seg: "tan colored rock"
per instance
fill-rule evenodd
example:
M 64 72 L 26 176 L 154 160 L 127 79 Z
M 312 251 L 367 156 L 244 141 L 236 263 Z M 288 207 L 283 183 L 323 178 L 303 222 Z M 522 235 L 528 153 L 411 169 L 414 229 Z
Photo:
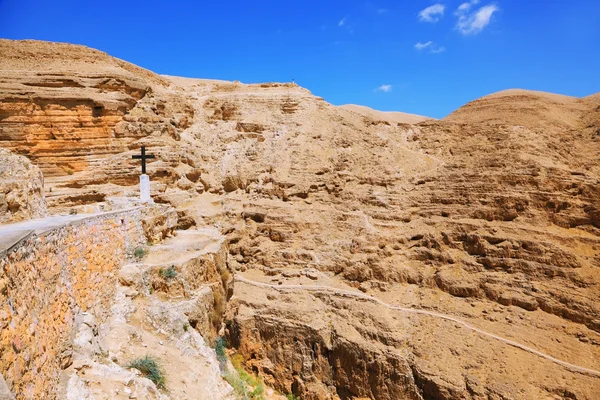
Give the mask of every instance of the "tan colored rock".
M 336 287 L 376 296 L 386 303 L 453 316 L 490 333 L 506 337 L 558 359 L 598 372 L 600 333 L 600 240 L 598 205 L 600 201 L 600 123 L 598 95 L 580 99 L 526 91 L 501 92 L 474 101 L 442 120 L 393 120 L 404 116 L 335 107 L 293 83 L 258 84 L 157 76 L 86 48 L 39 43 L 2 41 L 10 50 L 2 62 L 29 72 L 15 77 L 7 72 L 1 91 L 23 89 L 24 76 L 47 72 L 34 55 L 53 53 L 53 71 L 85 88 L 29 86 L 49 103 L 29 118 L 16 117 L 23 104 L 4 110 L 0 128 L 12 133 L 6 142 L 51 172 L 73 160 L 76 172 L 56 174 L 46 180 L 53 190 L 48 204 L 52 210 L 101 201 L 108 196 L 137 196 L 139 165 L 129 160 L 142 144 L 158 157 L 148 165 L 154 199 L 175 206 L 182 225 L 215 226 L 229 235 L 230 270 L 277 286 L 300 285 Z M 246 287 L 236 280 L 227 322 L 229 342 L 242 354 L 249 369 L 256 368 L 268 382 L 283 392 L 301 394 L 303 398 L 509 398 L 598 397 L 598 377 L 573 371 L 534 354 L 433 316 L 393 311 L 371 303 L 321 291 L 280 292 L 262 287 Z M 99 61 L 85 66 L 86 73 L 129 77 L 106 91 L 128 107 L 95 120 L 90 106 L 70 108 L 57 99 L 66 91 L 96 100 L 96 78 L 84 78 L 68 66 L 74 56 Z M 45 159 L 40 152 L 53 146 L 47 130 L 55 112 L 71 122 L 74 113 L 81 116 L 83 127 L 71 123 L 64 130 L 72 136 L 68 154 Z M 201 263 L 185 267 L 185 276 L 158 293 L 181 293 L 207 279 Z M 35 142 L 26 142 L 13 127 L 25 122 Z M 151 89 L 138 100 L 132 95 L 139 82 Z M 317 269 L 316 280 L 295 272 Z M 94 135 L 98 146 L 91 155 L 87 145 Z
M 127 264 L 122 267 L 119 271 L 118 275 L 119 283 L 124 286 L 136 286 L 141 285 L 142 279 L 142 271 L 139 265 L 135 264 Z
M 0 223 L 15 222 L 28 219 L 37 218 L 41 218 L 47 214 L 47 208 L 44 196 L 44 178 L 40 169 L 25 157 L 16 155 L 5 149 L 0 149 Z
M 11 392 L 8 387 L 3 377 L 0 374 L 0 400 L 13 400 L 16 398 L 15 397 Z
M 172 235 L 178 223 L 177 211 L 172 207 L 168 205 L 151 203 L 144 206 L 142 219 L 141 221 L 145 235 L 149 243 L 157 243 L 169 236 Z

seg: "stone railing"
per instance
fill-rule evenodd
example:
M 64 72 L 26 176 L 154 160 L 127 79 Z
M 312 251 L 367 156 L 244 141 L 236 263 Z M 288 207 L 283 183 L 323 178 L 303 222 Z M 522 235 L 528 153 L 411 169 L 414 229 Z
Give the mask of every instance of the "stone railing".
M 98 316 L 106 316 L 110 309 L 110 303 L 114 293 L 117 272 L 127 257 L 131 257 L 137 247 L 146 244 L 142 220 L 142 207 L 100 214 L 52 227 L 44 232 L 39 229 L 25 234 L 0 253 L 0 373 L 18 399 L 52 399 L 61 371 L 72 363 L 70 339 L 76 316 L 85 312 L 92 312 Z

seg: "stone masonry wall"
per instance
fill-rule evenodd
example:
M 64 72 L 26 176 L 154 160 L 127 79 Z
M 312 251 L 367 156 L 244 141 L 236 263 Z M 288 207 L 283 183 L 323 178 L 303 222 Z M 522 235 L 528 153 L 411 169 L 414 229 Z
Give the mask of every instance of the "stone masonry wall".
M 80 313 L 89 311 L 98 316 L 106 316 L 114 293 L 116 273 L 126 258 L 131 255 L 136 247 L 146 243 L 140 216 L 140 208 L 97 216 L 76 222 L 41 234 L 28 237 L 1 257 L 0 262 L 0 372 L 18 399 L 55 399 L 54 391 L 61 370 L 72 364 L 70 347 L 71 337 L 75 316 Z

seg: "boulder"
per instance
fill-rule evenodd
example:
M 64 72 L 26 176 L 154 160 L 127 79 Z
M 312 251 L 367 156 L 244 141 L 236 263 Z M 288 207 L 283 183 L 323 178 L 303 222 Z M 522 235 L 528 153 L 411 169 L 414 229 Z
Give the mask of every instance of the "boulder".
M 148 241 L 153 244 L 160 242 L 165 238 L 171 235 L 177 226 L 178 222 L 178 216 L 176 210 L 171 206 L 163 204 L 156 204 L 152 203 L 147 205 L 144 210 L 142 221 L 145 236 Z

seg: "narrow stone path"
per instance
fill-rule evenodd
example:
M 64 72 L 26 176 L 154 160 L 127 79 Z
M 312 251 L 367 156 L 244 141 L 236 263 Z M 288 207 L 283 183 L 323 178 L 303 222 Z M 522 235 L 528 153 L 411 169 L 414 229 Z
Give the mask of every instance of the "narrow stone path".
M 426 315 L 454 322 L 463 326 L 482 335 L 487 336 L 509 345 L 520 349 L 548 360 L 572 370 L 593 376 L 600 377 L 600 371 L 595 370 L 572 364 L 556 358 L 527 346 L 506 338 L 487 332 L 457 318 L 445 314 L 414 308 L 409 308 L 390 305 L 375 297 L 363 293 L 335 288 L 327 286 L 313 285 L 277 285 L 253 281 L 239 276 L 235 276 L 236 281 L 260 287 L 271 288 L 280 291 L 296 291 L 303 290 L 317 292 L 327 292 L 343 296 L 348 296 L 375 302 L 389 309 L 409 313 Z
M 9 224 L 0 224 L 0 253 L 8 250 L 25 238 L 32 234 L 36 235 L 70 224 L 100 216 L 123 213 L 136 209 L 138 207 L 131 207 L 118 210 L 88 214 L 64 215 L 51 215 L 43 218 L 35 219 Z

